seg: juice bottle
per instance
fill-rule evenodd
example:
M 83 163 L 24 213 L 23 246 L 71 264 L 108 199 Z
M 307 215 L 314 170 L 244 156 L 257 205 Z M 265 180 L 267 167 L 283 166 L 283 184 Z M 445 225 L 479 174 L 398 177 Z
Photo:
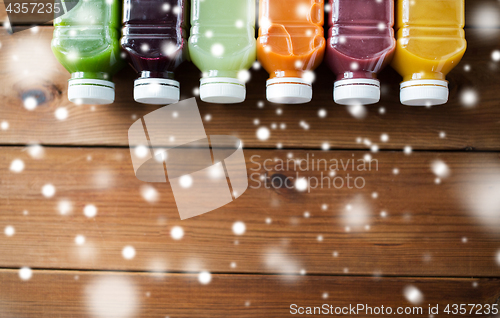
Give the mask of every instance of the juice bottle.
M 336 103 L 344 105 L 365 104 L 377 103 L 380 99 L 380 84 L 376 74 L 391 62 L 396 44 L 393 27 L 394 23 L 394 0 L 330 0 L 332 10 L 329 16 L 330 29 L 328 35 L 326 58 L 328 64 L 337 77 L 334 86 L 334 99 Z
M 137 102 L 149 104 L 166 104 L 178 102 L 180 97 L 180 83 L 174 80 L 174 70 L 187 58 L 187 48 L 186 41 L 187 37 L 186 20 L 186 0 L 124 0 L 123 35 L 121 42 L 122 47 L 127 53 L 128 59 L 131 65 L 138 74 L 138 78 L 134 83 L 134 98 Z
M 464 29 L 464 0 L 398 0 L 396 23 L 397 35 L 397 44 L 394 58 L 392 64 L 393 68 L 403 76 L 400 97 L 403 104 L 413 106 L 428 106 L 444 104 L 447 102 L 449 93 L 448 84 L 445 77 L 460 61 L 466 50 L 466 43 Z
M 68 82 L 68 99 L 72 102 L 79 104 L 110 104 L 115 100 L 114 85 L 110 78 L 124 65 L 120 54 L 119 35 L 120 19 L 120 0 L 85 0 L 79 2 L 72 10 L 54 20 L 55 27 L 51 46 L 54 54 L 58 60 L 71 74 L 71 78 Z
M 200 82 L 200 99 L 206 102 L 219 103 L 235 103 L 244 102 L 246 95 L 245 83 L 240 71 L 246 72 L 256 59 L 255 21 L 255 0 L 192 0 L 191 17 L 191 35 L 189 39 L 189 53 L 192 61 L 203 73 L 203 77 Z
M 270 102 L 292 104 L 306 103 L 312 100 L 312 72 L 322 61 L 325 50 L 325 43 L 323 27 L 324 19 L 324 0 L 261 0 L 259 7 L 260 26 L 257 47 L 258 60 L 270 76 L 266 84 L 267 88 L 266 93 L 267 98 Z

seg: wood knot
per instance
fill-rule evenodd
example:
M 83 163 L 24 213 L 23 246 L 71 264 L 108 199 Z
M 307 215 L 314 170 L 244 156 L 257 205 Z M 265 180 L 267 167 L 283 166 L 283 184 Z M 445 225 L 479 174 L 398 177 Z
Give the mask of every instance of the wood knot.
M 28 90 L 23 92 L 21 95 L 21 97 L 24 102 L 26 107 L 28 108 L 32 106 L 28 104 L 33 104 L 34 108 L 46 102 L 46 98 L 45 94 L 43 90 L 33 89 L 32 90 Z

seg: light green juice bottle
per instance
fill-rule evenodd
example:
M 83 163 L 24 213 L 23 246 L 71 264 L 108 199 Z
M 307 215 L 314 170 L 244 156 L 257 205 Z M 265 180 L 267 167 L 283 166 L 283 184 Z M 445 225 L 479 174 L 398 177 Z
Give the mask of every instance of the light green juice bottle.
M 114 85 L 110 78 L 124 65 L 120 56 L 120 0 L 81 0 L 72 10 L 54 20 L 55 28 L 52 43 L 52 51 L 58 60 L 71 74 L 71 78 L 68 83 L 68 99 L 72 102 L 79 104 L 110 104 L 115 100 Z
M 200 82 L 200 97 L 204 102 L 219 103 L 238 103 L 244 101 L 246 95 L 245 82 L 248 78 L 248 70 L 256 60 L 255 17 L 255 0 L 192 0 L 191 15 L 191 35 L 189 41 L 189 51 L 192 62 L 203 72 L 203 77 Z

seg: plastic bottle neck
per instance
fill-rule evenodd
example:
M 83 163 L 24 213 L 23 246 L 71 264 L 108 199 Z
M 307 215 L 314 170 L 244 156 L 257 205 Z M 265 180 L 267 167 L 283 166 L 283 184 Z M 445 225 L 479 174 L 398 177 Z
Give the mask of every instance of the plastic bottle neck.
M 71 73 L 71 79 L 91 79 L 104 80 L 111 81 L 111 77 L 109 73 L 103 72 L 73 72 L 75 73 Z
M 214 70 L 210 70 L 206 72 L 204 72 L 203 77 L 206 78 L 221 78 L 219 77 L 228 78 L 238 78 L 238 71 L 230 71 Z
M 377 79 L 377 75 L 375 72 L 357 71 L 347 71 L 337 76 L 337 81 L 341 80 L 354 79 Z
M 421 73 L 417 73 L 406 75 L 403 77 L 403 81 L 405 82 L 413 80 L 438 80 L 445 81 L 446 79 L 446 75 L 440 72 L 419 72 Z
M 138 75 L 139 79 L 159 78 L 162 79 L 169 79 L 174 80 L 174 72 L 168 71 L 163 72 L 149 71 L 141 71 Z
M 271 73 L 270 74 L 270 79 L 279 78 L 291 77 L 294 78 L 299 78 L 303 77 L 304 73 L 304 71 L 298 70 L 277 70 Z

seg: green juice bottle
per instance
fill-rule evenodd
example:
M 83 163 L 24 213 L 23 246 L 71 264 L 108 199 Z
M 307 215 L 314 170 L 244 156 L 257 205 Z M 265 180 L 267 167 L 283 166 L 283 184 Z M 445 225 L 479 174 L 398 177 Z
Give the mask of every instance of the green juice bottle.
M 72 10 L 55 19 L 54 24 L 55 28 L 52 43 L 52 51 L 58 60 L 71 74 L 71 78 L 68 83 L 68 99 L 77 104 L 108 104 L 113 103 L 115 95 L 114 90 L 114 84 L 110 79 L 124 64 L 120 55 L 120 0 L 80 0 Z M 62 3 L 64 9 L 64 0 Z
M 204 102 L 219 103 L 236 103 L 243 102 L 246 96 L 245 81 L 248 77 L 248 70 L 256 60 L 255 17 L 255 0 L 192 0 L 191 15 L 191 35 L 189 39 L 189 51 L 192 62 L 203 72 L 203 77 L 200 82 L 200 97 Z

